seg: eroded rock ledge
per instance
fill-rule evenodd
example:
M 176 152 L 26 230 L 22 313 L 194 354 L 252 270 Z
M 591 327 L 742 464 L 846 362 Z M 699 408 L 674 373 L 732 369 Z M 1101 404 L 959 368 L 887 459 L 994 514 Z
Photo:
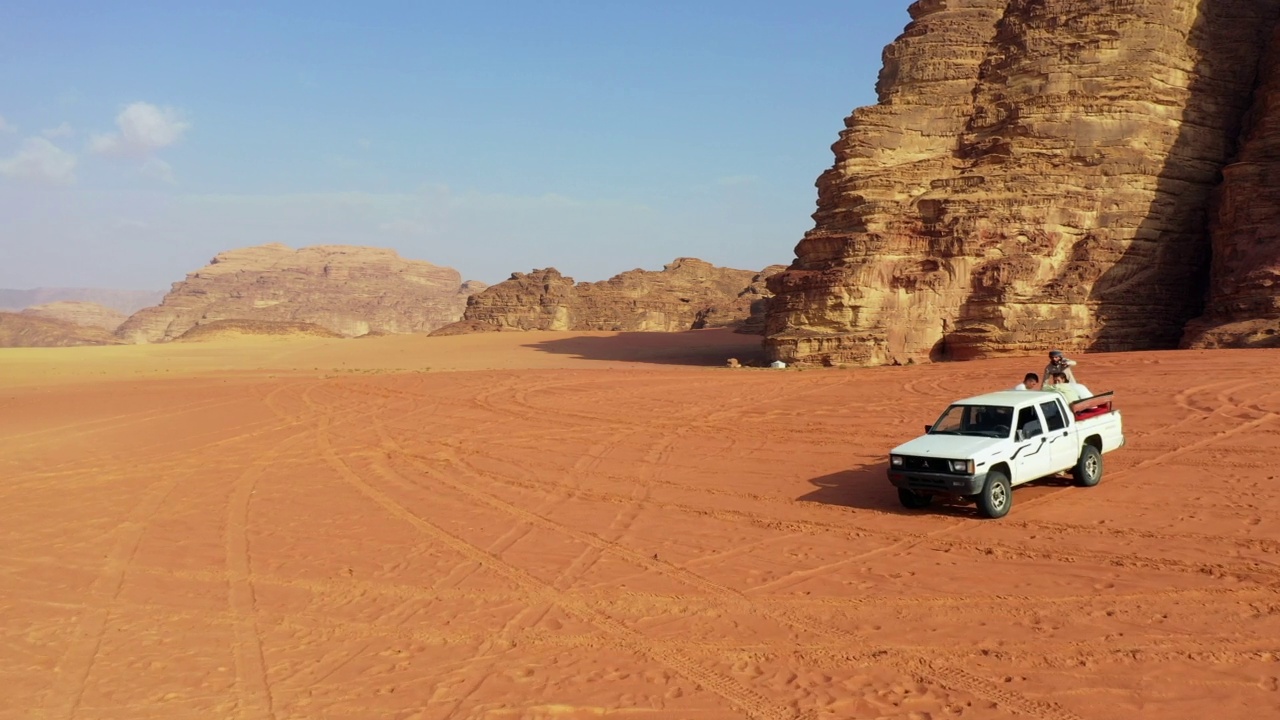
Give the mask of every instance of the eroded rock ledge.
M 187 275 L 186 280 L 176 283 L 160 305 L 138 311 L 120 326 L 116 336 L 131 342 L 155 342 L 176 339 L 195 326 L 222 320 L 311 323 L 348 338 L 374 332 L 404 333 L 428 332 L 459 319 L 469 295 L 486 287 L 478 282 L 463 283 L 457 270 L 421 261 L 404 259 L 391 249 L 335 245 L 310 246 L 296 250 L 276 243 L 222 252 L 207 266 Z
M 760 332 L 769 295 L 763 284 L 768 276 L 783 269 L 776 265 L 759 272 L 719 267 L 695 258 L 678 258 L 660 271 L 632 270 L 600 282 L 577 282 L 552 268 L 512 274 L 511 278 L 471 297 L 461 321 L 432 333 L 438 335 L 517 330 L 676 331 L 714 327 L 733 327 L 744 332 Z

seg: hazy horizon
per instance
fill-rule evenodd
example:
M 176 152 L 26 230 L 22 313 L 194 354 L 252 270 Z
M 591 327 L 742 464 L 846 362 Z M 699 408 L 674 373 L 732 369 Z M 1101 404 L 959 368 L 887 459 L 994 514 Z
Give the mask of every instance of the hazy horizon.
M 494 283 L 535 268 L 554 267 L 578 280 L 597 281 L 634 268 L 655 270 L 683 255 L 742 270 L 789 263 L 816 206 L 815 179 L 832 164 L 831 148 L 852 108 L 873 103 L 881 52 L 910 21 L 905 8 L 822 0 L 786 7 L 756 2 L 659 3 L 619 7 L 561 2 L 445 8 L 386 2 L 370 7 L 288 4 L 265 8 L 245 2 L 203 7 L 14 2 L 0 9 L 0 41 L 12 62 L 0 64 L 0 216 L 5 220 L 1 288 L 80 287 L 164 290 L 221 251 L 273 241 L 292 246 L 340 244 L 393 248 L 403 256 L 456 268 L 465 278 Z

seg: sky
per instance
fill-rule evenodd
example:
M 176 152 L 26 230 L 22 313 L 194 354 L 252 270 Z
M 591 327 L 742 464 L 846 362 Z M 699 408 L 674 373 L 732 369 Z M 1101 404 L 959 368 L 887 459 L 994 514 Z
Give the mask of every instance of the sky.
M 466 2 L 78 2 L 7 0 L 0 4 L 0 288 L 87 287 L 163 290 L 224 250 L 274 241 L 296 247 L 333 243 L 395 248 L 403 256 L 457 268 L 465 278 L 495 283 L 517 272 L 553 266 L 578 280 L 601 280 L 634 267 L 655 270 L 683 255 L 745 270 L 793 260 L 793 247 L 812 226 L 817 177 L 833 163 L 831 148 L 852 109 L 873 103 L 882 50 L 908 23 L 907 0 L 706 0 Z

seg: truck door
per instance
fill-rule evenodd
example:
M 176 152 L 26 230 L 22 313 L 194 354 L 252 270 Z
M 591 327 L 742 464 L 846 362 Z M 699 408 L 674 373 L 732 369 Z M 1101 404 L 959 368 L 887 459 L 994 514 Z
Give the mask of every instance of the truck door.
M 1058 472 L 1074 466 L 1077 460 L 1079 447 L 1068 427 L 1062 404 L 1056 400 L 1041 403 L 1040 407 L 1046 423 L 1046 432 L 1048 436 L 1049 450 L 1051 459 L 1050 468 L 1052 472 Z
M 1054 472 L 1048 439 L 1044 431 L 1044 425 L 1035 405 L 1019 410 L 1015 430 L 1015 438 L 1017 442 L 1012 459 L 1014 467 L 1014 483 L 1017 484 L 1046 476 Z

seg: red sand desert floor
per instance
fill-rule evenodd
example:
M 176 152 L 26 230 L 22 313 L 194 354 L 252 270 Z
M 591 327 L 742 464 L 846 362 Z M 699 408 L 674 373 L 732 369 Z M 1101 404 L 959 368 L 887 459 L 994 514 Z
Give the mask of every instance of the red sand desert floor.
M 1280 717 L 1280 400 L 1274 350 L 1081 355 L 1078 376 L 1093 390 L 1115 389 L 1130 444 L 1106 458 L 1106 475 L 1096 489 L 1049 480 L 1016 490 L 1009 517 L 979 520 L 970 505 L 905 512 L 885 479 L 885 453 L 932 421 L 950 399 L 1014 385 L 1040 358 L 875 369 L 735 370 L 705 365 L 748 350 L 755 339 L 693 333 L 663 340 L 604 335 L 501 334 L 481 339 L 426 338 L 225 345 L 210 349 L 74 349 L 0 354 L 0 718 L 275 718 L 827 718 L 1239 719 Z

